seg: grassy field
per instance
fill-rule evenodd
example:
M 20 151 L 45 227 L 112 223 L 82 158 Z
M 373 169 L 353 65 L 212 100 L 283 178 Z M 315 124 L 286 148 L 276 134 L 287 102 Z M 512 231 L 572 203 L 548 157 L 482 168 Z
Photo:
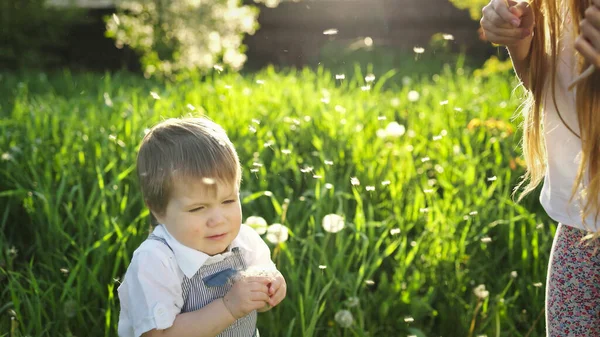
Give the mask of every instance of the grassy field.
M 204 80 L 192 79 L 165 85 L 128 74 L 74 74 L 70 73 L 0 74 L 0 315 L 0 336 L 115 336 L 119 306 L 115 291 L 134 250 L 148 234 L 148 211 L 144 209 L 135 175 L 135 151 L 146 129 L 164 117 L 205 114 L 224 126 L 239 151 L 244 170 L 242 189 L 244 219 L 254 215 L 289 227 L 289 241 L 271 245 L 273 258 L 288 281 L 288 298 L 278 307 L 258 318 L 262 336 L 544 336 L 543 308 L 545 271 L 555 225 L 544 216 L 534 196 L 516 205 L 510 195 L 523 172 L 519 148 L 518 122 L 511 119 L 519 103 L 512 73 L 478 76 L 460 64 L 445 67 L 433 76 L 410 76 L 381 71 L 373 79 L 365 69 L 339 76 L 326 70 L 278 71 L 267 69 L 254 74 L 216 74 Z M 325 232 L 321 222 L 328 213 L 343 216 L 346 226 L 338 233 Z

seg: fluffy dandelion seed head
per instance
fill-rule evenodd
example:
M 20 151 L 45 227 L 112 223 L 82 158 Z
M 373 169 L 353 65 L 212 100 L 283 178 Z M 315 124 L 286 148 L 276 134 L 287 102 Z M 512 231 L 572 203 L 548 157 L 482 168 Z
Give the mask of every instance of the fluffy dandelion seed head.
M 357 297 L 349 297 L 346 301 L 346 305 L 349 307 L 357 307 L 360 303 L 359 298 Z
M 363 41 L 365 45 L 365 46 L 370 47 L 372 46 L 374 42 L 372 38 L 370 37 L 365 37 Z
M 161 98 L 156 92 L 150 92 L 150 96 L 151 95 L 153 99 L 158 100 L 162 99 Z
M 341 80 L 345 79 L 345 74 L 336 74 L 335 77 L 336 80 Z
M 512 271 L 510 275 L 512 279 L 513 278 L 517 278 L 518 274 L 517 271 Z
M 415 101 L 419 100 L 420 96 L 419 92 L 415 91 L 416 90 L 412 90 L 408 92 L 408 100 L 411 102 L 417 102 Z
M 367 186 L 365 187 L 367 191 L 373 191 L 375 190 L 375 186 Z
M 360 185 L 360 182 L 358 178 L 356 177 L 351 177 L 351 183 L 353 186 L 357 186 Z
M 396 138 L 401 136 L 405 134 L 406 130 L 405 126 L 398 123 L 394 121 L 392 121 L 386 126 L 385 133 L 387 137 Z
M 373 82 L 375 79 L 376 78 L 374 74 L 369 74 L 365 77 L 365 81 L 368 83 Z
M 353 325 L 354 318 L 351 312 L 347 310 L 340 310 L 335 314 L 334 318 L 337 324 L 344 328 L 348 328 Z
M 404 320 L 406 323 L 410 323 L 414 322 L 414 318 L 409 316 L 407 317 L 405 317 Z
M 328 29 L 324 31 L 323 32 L 324 35 L 335 35 L 339 33 L 338 29 L 332 28 L 333 29 Z
M 266 237 L 268 241 L 274 244 L 277 244 L 282 243 L 287 241 L 289 237 L 289 231 L 287 227 L 283 225 L 278 223 L 273 224 L 267 228 L 267 233 Z
M 318 268 L 322 270 L 324 270 L 328 267 L 325 265 L 319 265 Z
M 257 216 L 251 216 L 246 219 L 246 225 L 247 225 L 254 229 L 259 235 L 264 235 L 267 231 L 267 223 L 265 219 L 261 217 Z
M 483 284 L 481 284 L 476 287 L 475 287 L 473 291 L 476 296 L 480 299 L 482 300 L 488 297 L 489 295 L 489 291 L 487 291 L 485 285 Z
M 492 241 L 493 240 L 489 237 L 483 237 L 482 239 L 481 237 L 481 242 L 484 243 L 491 243 Z
M 392 235 L 396 235 L 400 234 L 401 230 L 398 228 L 394 228 L 390 230 L 390 234 Z
M 420 54 L 424 53 L 425 49 L 423 47 L 419 47 L 417 46 L 413 48 L 413 50 L 416 54 Z
M 537 283 L 533 283 L 533 285 L 534 287 L 539 288 L 543 286 L 542 282 L 535 282 Z
M 332 233 L 336 233 L 340 231 L 345 227 L 345 223 L 343 217 L 339 215 L 335 214 L 329 214 L 325 216 L 324 215 L 322 222 L 322 226 L 325 231 Z
M 327 189 L 332 189 L 334 187 L 331 183 L 327 183 L 323 186 Z

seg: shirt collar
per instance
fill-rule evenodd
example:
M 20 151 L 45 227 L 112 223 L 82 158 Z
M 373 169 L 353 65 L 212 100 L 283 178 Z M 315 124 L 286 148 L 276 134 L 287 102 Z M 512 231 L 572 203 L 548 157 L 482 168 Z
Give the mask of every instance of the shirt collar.
M 176 261 L 179 267 L 188 278 L 192 278 L 204 264 L 212 264 L 220 261 L 230 254 L 232 248 L 236 247 L 251 252 L 253 250 L 250 244 L 245 240 L 241 230 L 236 238 L 232 242 L 224 253 L 211 256 L 207 254 L 184 245 L 174 238 L 168 231 L 164 225 L 159 225 L 154 228 L 153 234 L 166 240 L 166 241 L 174 253 Z

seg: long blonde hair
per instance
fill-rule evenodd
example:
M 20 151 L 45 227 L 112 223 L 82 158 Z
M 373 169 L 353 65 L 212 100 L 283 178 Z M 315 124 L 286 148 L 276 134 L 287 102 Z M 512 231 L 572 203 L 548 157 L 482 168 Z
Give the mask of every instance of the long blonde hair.
M 517 189 L 525 185 L 519 200 L 536 188 L 543 179 L 547 168 L 542 122 L 542 102 L 548 73 L 551 77 L 550 87 L 553 100 L 556 106 L 555 91 L 556 75 L 559 47 L 557 42 L 566 20 L 566 15 L 571 15 L 571 24 L 577 35 L 581 34 L 579 24 L 583 17 L 586 9 L 593 4 L 591 0 L 568 0 L 569 12 L 560 9 L 560 0 L 531 0 L 530 5 L 534 13 L 536 21 L 529 60 L 530 67 L 528 75 L 529 85 L 527 102 L 524 106 L 523 139 L 523 151 L 527 167 L 527 171 Z M 580 132 L 576 135 L 581 139 L 582 145 L 581 160 L 571 198 L 571 203 L 580 188 L 586 197 L 581 216 L 584 224 L 587 217 L 591 214 L 595 215 L 594 227 L 597 222 L 599 212 L 600 176 L 600 101 L 600 72 L 597 71 L 577 86 L 576 107 Z M 580 70 L 587 68 L 589 64 L 582 57 L 578 56 Z M 566 127 L 574 133 L 565 122 Z

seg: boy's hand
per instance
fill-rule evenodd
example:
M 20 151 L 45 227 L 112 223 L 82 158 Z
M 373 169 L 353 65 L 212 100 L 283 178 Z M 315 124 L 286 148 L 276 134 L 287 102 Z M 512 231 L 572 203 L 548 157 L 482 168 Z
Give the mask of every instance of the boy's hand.
M 577 38 L 575 42 L 575 47 L 589 63 L 593 65 L 598 69 L 600 69 L 600 0 L 592 0 L 592 5 L 586 9 L 584 18 L 580 23 L 581 34 Z
M 526 1 L 502 0 L 491 0 L 483 9 L 480 24 L 488 41 L 495 44 L 509 46 L 518 44 L 531 36 L 534 25 L 534 14 L 532 9 Z
M 271 278 L 255 276 L 257 277 L 245 277 L 237 279 L 229 292 L 224 296 L 223 300 L 226 307 L 235 319 L 241 318 L 256 310 L 263 308 L 270 300 L 268 284 L 272 282 Z
M 268 290 L 269 297 L 268 303 L 271 307 L 275 307 L 277 305 L 286 297 L 287 287 L 286 282 L 283 276 L 280 272 L 277 272 L 272 281 L 270 286 Z

